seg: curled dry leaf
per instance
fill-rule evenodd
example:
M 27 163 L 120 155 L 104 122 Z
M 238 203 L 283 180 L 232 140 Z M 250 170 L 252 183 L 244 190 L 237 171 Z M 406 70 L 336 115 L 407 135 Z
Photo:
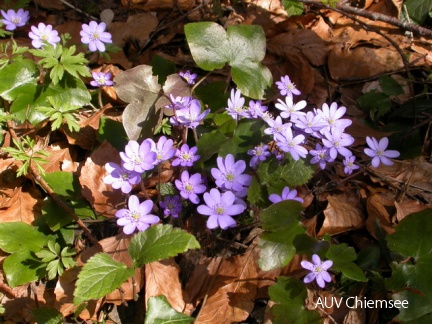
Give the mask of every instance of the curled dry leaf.
M 381 189 L 383 190 L 377 190 L 377 192 L 369 196 L 367 200 L 366 205 L 368 216 L 365 225 L 370 234 L 376 238 L 375 230 L 376 226 L 376 222 L 388 233 L 390 234 L 394 232 L 394 228 L 392 226 L 392 216 L 388 210 L 394 209 L 394 205 L 395 193 L 388 190 Z
M 215 323 L 215 321 L 224 321 L 223 323 L 241 322 L 245 320 L 249 315 L 253 308 L 257 290 L 257 266 L 252 251 L 247 251 L 245 254 L 233 256 L 226 259 L 219 257 L 207 260 L 201 264 L 197 265 L 186 286 L 186 291 L 189 297 L 188 302 L 196 306 L 207 293 L 208 295 L 207 301 L 201 310 L 200 316 L 197 318 L 195 323 Z
M 124 202 L 124 198 L 121 190 L 116 190 L 103 182 L 103 178 L 107 175 L 104 165 L 109 162 L 120 164 L 119 152 L 108 142 L 104 141 L 87 159 L 80 172 L 79 181 L 82 187 L 82 193 L 84 197 L 91 205 L 96 212 L 104 216 L 114 216 L 118 205 Z
M 185 307 L 185 303 L 182 289 L 179 277 L 180 268 L 172 257 L 165 260 L 153 262 L 145 265 L 145 298 L 146 302 L 151 297 L 162 295 L 166 297 L 171 306 L 178 312 L 183 312 Z
M 360 203 L 360 197 L 355 192 L 347 190 L 342 194 L 329 196 L 327 197 L 328 203 L 327 207 L 324 211 L 325 220 L 317 235 L 322 236 L 326 234 L 334 235 L 344 233 L 351 230 L 363 227 L 364 217 L 363 209 Z
M 145 46 L 148 40 L 150 35 L 156 28 L 158 24 L 158 19 L 153 15 L 149 12 L 144 12 L 129 16 L 126 22 L 115 22 L 110 25 L 110 30 L 112 34 L 112 38 L 114 43 L 122 48 L 125 44 L 129 40 L 137 41 L 141 47 Z

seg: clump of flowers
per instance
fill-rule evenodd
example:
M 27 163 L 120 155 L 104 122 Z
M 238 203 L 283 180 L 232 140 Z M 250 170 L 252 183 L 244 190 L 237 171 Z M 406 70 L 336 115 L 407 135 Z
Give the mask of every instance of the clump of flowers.
M 303 281 L 307 284 L 315 280 L 319 287 L 324 288 L 327 282 L 331 282 L 331 277 L 327 270 L 331 268 L 333 264 L 333 261 L 329 260 L 322 262 L 320 258 L 316 253 L 312 257 L 312 263 L 308 261 L 302 261 L 301 264 L 302 267 L 312 272 L 306 275 Z
M 81 43 L 89 45 L 89 50 L 93 52 L 97 51 L 104 52 L 106 51 L 105 43 L 112 43 L 112 37 L 110 33 L 106 32 L 106 24 L 102 21 L 99 25 L 96 21 L 92 21 L 88 24 L 83 24 L 80 32 L 81 38 Z
M 18 27 L 22 27 L 23 26 L 28 22 L 30 18 L 29 15 L 29 11 L 23 10 L 25 9 L 20 8 L 15 12 L 14 10 L 10 9 L 5 12 L 4 10 L 0 10 L 3 17 L 2 22 L 5 26 L 6 30 L 10 30 L 10 31 L 14 30 Z

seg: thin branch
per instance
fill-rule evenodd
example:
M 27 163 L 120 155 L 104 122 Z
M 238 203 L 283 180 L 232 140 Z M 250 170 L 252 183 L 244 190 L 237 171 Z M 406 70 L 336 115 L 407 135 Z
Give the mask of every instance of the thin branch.
M 335 8 L 343 11 L 350 14 L 356 15 L 375 21 L 381 21 L 398 27 L 404 30 L 409 31 L 422 36 L 432 37 L 432 30 L 420 26 L 409 22 L 404 22 L 396 18 L 379 13 L 369 11 L 364 9 L 353 7 L 349 5 L 342 4 L 338 4 L 334 7 L 324 4 L 318 1 L 304 0 L 295 0 L 305 4 L 311 5 L 315 5 L 319 7 L 334 10 Z
M 101 20 L 89 14 L 74 6 L 70 3 L 64 0 L 60 0 L 62 3 L 78 12 L 85 15 L 90 18 L 96 21 L 100 21 Z
M 42 177 L 36 165 L 30 160 L 30 172 L 34 179 L 59 206 L 65 210 L 80 227 L 93 245 L 100 245 L 98 241 L 79 217 L 75 213 L 72 208 L 67 205 L 61 198 L 58 194 L 56 194 L 46 181 Z M 13 128 L 12 122 L 9 120 L 7 120 L 8 129 L 13 139 L 20 141 L 19 137 L 18 137 Z

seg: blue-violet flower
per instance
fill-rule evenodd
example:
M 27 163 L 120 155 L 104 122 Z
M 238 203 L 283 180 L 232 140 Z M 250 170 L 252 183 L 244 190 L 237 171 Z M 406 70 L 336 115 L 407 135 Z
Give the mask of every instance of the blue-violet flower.
M 388 158 L 396 158 L 401 154 L 395 150 L 386 150 L 389 143 L 388 137 L 383 137 L 379 142 L 373 137 L 366 137 L 366 141 L 369 147 L 364 149 L 365 154 L 373 158 L 371 163 L 373 167 L 379 167 L 380 162 L 386 165 L 393 165 L 393 162 Z
M 216 185 L 223 190 L 227 190 L 242 191 L 245 186 L 249 186 L 252 179 L 251 175 L 243 174 L 246 168 L 246 162 L 242 160 L 235 162 L 234 158 L 232 154 L 228 154 L 225 158 L 219 157 L 217 158 L 217 162 L 218 168 L 212 168 L 211 171 L 212 176 L 215 178 Z
M 16 12 L 10 8 L 6 13 L 4 10 L 0 10 L 3 17 L 2 22 L 5 26 L 6 30 L 14 30 L 18 27 L 22 27 L 23 26 L 27 23 L 30 18 L 29 15 L 29 11 L 23 11 L 25 10 L 21 8 Z
M 89 44 L 89 50 L 93 52 L 97 51 L 104 52 L 106 48 L 104 43 L 112 43 L 112 37 L 109 32 L 105 32 L 106 24 L 102 21 L 99 25 L 96 21 L 92 21 L 88 24 L 83 24 L 80 32 L 81 38 L 81 42 L 85 44 Z
M 170 196 L 172 195 L 168 195 L 164 197 L 164 200 L 159 203 L 160 207 L 163 209 L 165 217 L 171 216 L 177 219 L 182 210 L 182 204 L 179 196 L 178 195 Z
M 193 163 L 197 161 L 200 157 L 199 155 L 196 155 L 198 148 L 195 146 L 191 148 L 186 144 L 183 144 L 179 150 L 178 148 L 175 154 L 177 158 L 173 160 L 172 165 L 175 166 L 182 165 L 180 166 L 185 166 L 189 167 L 193 165 Z
M 141 180 L 140 174 L 134 171 L 129 171 L 113 162 L 105 163 L 105 169 L 110 174 L 103 178 L 103 183 L 111 185 L 115 189 L 121 189 L 122 192 L 126 194 L 131 192 L 133 185 L 138 184 Z
M 39 23 L 38 26 L 39 27 L 31 26 L 31 30 L 29 33 L 29 38 L 31 38 L 33 47 L 38 48 L 40 48 L 47 44 L 51 44 L 55 47 L 58 42 L 60 42 L 60 38 L 57 31 L 53 29 L 52 25 L 46 25 L 43 23 Z
M 185 79 L 188 84 L 191 85 L 195 84 L 195 79 L 197 78 L 197 74 L 193 73 L 192 73 L 188 70 L 185 72 L 180 72 L 179 75 L 184 79 Z
M 113 81 L 111 81 L 112 74 L 110 72 L 106 73 L 100 72 L 92 72 L 92 74 L 93 80 L 91 81 L 90 82 L 91 85 L 95 87 L 107 86 L 111 86 L 113 85 Z
M 273 203 L 277 203 L 281 201 L 290 200 L 294 200 L 299 202 L 302 203 L 304 202 L 303 198 L 297 196 L 297 190 L 294 189 L 292 190 L 291 191 L 289 187 L 284 187 L 284 188 L 281 195 L 273 194 L 269 195 L 269 200 Z
M 295 85 L 290 79 L 288 75 L 284 76 L 282 76 L 280 81 L 277 81 L 275 84 L 277 85 L 281 95 L 284 96 L 293 97 L 293 95 L 300 95 L 301 93 L 296 87 Z
M 201 174 L 197 173 L 190 176 L 188 171 L 183 171 L 181 175 L 180 180 L 175 180 L 175 186 L 179 191 L 181 196 L 185 199 L 189 199 L 192 203 L 197 204 L 199 203 L 199 199 L 197 195 L 202 193 L 206 190 L 206 186 L 202 183 L 202 179 Z
M 322 263 L 320 258 L 316 253 L 312 257 L 312 263 L 308 261 L 302 261 L 301 266 L 306 269 L 312 271 L 307 275 L 306 275 L 304 279 L 304 283 L 309 283 L 315 280 L 319 287 L 324 288 L 326 283 L 327 282 L 331 282 L 331 276 L 327 271 L 333 264 L 332 260 L 328 260 L 323 262 Z
M 129 141 L 125 148 L 125 152 L 120 152 L 120 156 L 123 162 L 123 166 L 126 170 L 133 171 L 140 173 L 150 170 L 154 167 L 154 162 L 156 159 L 156 153 L 152 151 L 152 141 L 148 139 L 139 144 L 133 140 Z

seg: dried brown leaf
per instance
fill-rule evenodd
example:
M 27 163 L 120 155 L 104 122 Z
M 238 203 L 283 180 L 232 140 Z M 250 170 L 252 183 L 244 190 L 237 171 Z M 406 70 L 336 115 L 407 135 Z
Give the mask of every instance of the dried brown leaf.
M 375 231 L 377 221 L 385 231 L 390 234 L 394 232 L 394 228 L 392 226 L 392 222 L 391 215 L 388 210 L 394 209 L 394 202 L 395 194 L 388 190 L 380 190 L 368 197 L 366 204 L 368 216 L 365 225 L 370 234 L 376 238 Z
M 360 203 L 360 197 L 353 191 L 346 190 L 343 194 L 329 196 L 327 197 L 328 205 L 324 212 L 325 220 L 317 236 L 322 236 L 326 234 L 334 235 L 346 232 L 351 230 L 360 228 L 363 224 L 364 220 L 364 216 L 363 209 Z
M 8 196 L 0 197 L 0 218 L 2 222 L 9 222 L 20 221 L 31 225 L 37 218 L 41 216 L 42 197 L 38 189 L 32 186 L 25 185 L 24 187 L 18 187 Z
M 199 301 L 194 298 L 202 299 L 207 292 L 208 294 L 207 300 L 201 311 L 200 316 L 196 319 L 196 323 L 226 323 L 239 322 L 245 320 L 253 309 L 257 288 L 256 284 L 257 274 L 256 263 L 252 251 L 247 251 L 245 254 L 233 256 L 222 260 L 222 257 L 214 258 L 207 264 L 197 266 L 186 286 L 186 291 L 190 297 L 189 301 L 195 304 Z
M 87 159 L 81 170 L 79 181 L 82 187 L 82 193 L 85 199 L 89 201 L 94 210 L 104 216 L 113 216 L 117 210 L 117 206 L 125 201 L 121 190 L 116 190 L 103 182 L 103 177 L 107 175 L 104 165 L 109 162 L 120 164 L 120 159 L 118 151 L 108 142 L 104 141 Z
M 68 162 L 65 163 L 73 164 L 73 159 L 71 155 L 71 147 L 66 144 L 68 143 L 62 142 L 52 144 L 45 149 L 49 154 L 47 158 L 48 163 L 41 164 L 46 173 L 49 173 L 63 170 L 63 163 Z
M 148 12 L 144 12 L 129 16 L 126 22 L 115 22 L 110 25 L 109 29 L 112 35 L 113 41 L 117 46 L 123 47 L 128 40 L 132 40 L 137 41 L 140 46 L 143 47 L 149 39 L 149 35 L 155 30 L 158 24 L 158 20 L 155 16 Z
M 146 302 L 151 297 L 162 295 L 165 296 L 172 307 L 179 312 L 183 312 L 185 307 L 185 303 L 182 289 L 179 277 L 180 268 L 172 257 L 165 260 L 153 262 L 145 266 L 145 298 Z

